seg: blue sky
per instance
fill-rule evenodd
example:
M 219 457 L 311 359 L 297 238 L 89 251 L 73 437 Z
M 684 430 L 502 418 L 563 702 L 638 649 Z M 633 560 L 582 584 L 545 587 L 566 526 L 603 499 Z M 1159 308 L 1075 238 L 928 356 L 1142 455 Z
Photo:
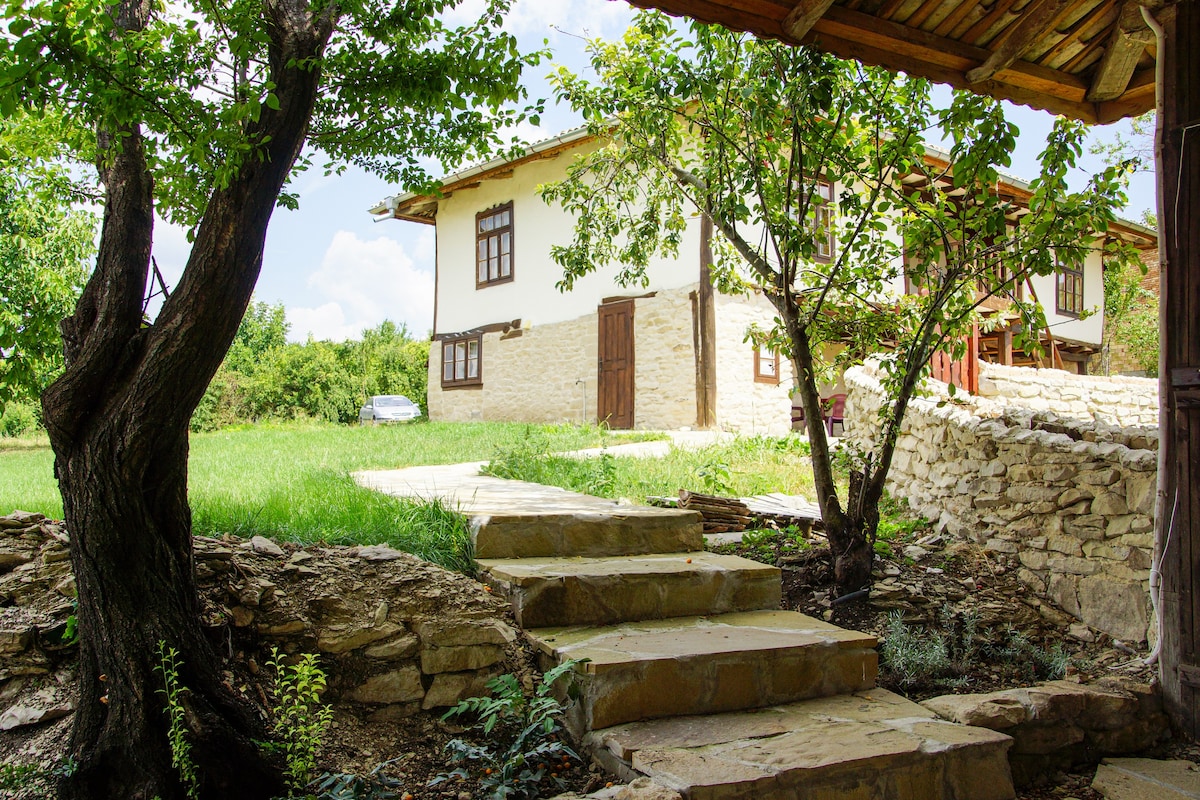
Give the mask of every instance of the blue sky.
M 256 299 L 286 306 L 292 340 L 360 338 L 362 330 L 388 319 L 407 325 L 410 332 L 423 337 L 432 323 L 435 253 L 433 227 L 394 220 L 375 224 L 366 210 L 378 200 L 402 190 L 360 170 L 350 169 L 344 175 L 327 177 L 316 171 L 301 177 L 295 187 L 301 199 L 298 211 L 277 210 L 271 223 Z M 634 14 L 624 3 L 608 0 L 516 0 L 504 26 L 528 49 L 537 49 L 547 39 L 555 61 L 578 72 L 585 67 L 584 37 L 619 38 Z M 1010 105 L 1009 116 L 1022 130 L 1010 172 L 1025 179 L 1036 173 L 1036 160 L 1054 121 L 1050 114 Z M 155 255 L 170 285 L 175 282 L 187 256 L 187 244 L 182 232 L 160 223 L 156 230 Z M 537 129 L 530 125 L 519 132 L 529 140 L 540 139 L 581 123 L 569 108 L 550 106 Z M 1149 172 L 1135 177 L 1126 217 L 1140 220 L 1143 209 L 1154 209 L 1154 177 Z M 552 66 L 544 63 L 525 76 L 531 97 L 552 97 L 546 77 Z M 1073 178 L 1080 186 L 1102 163 L 1091 156 Z M 480 12 L 483 0 L 465 0 L 455 13 L 465 19 Z M 1094 137 L 1111 138 L 1116 126 L 1094 129 Z

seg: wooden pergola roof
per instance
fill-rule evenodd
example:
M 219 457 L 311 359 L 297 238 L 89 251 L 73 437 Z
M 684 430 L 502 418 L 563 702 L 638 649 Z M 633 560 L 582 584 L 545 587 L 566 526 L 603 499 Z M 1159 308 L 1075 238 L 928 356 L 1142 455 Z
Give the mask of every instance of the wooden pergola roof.
M 827 52 L 1094 123 L 1105 123 L 1153 109 L 1155 102 L 1155 38 L 1134 0 L 798 0 L 629 0 L 636 5 L 789 42 L 813 43 Z

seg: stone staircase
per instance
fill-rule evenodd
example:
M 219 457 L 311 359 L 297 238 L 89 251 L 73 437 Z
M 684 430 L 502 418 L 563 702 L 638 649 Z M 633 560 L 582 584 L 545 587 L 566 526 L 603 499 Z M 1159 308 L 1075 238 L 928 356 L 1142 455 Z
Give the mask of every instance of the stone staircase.
M 704 552 L 699 515 L 689 511 L 620 506 L 599 513 L 512 513 L 472 518 L 477 558 L 484 580 L 509 597 L 518 620 L 547 668 L 568 659 L 588 659 L 578 666 L 567 722 L 601 764 L 628 779 L 644 775 L 692 800 L 1009 800 L 1014 794 L 1006 753 L 1012 740 L 997 732 L 945 722 L 923 707 L 875 686 L 877 663 L 874 637 L 780 609 L 780 573 L 776 568 L 739 558 Z

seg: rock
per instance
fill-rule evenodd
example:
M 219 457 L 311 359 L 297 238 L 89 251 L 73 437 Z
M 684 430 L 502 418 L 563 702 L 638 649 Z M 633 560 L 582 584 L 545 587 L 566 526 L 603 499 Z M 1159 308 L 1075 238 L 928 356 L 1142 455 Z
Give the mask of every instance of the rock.
M 257 553 L 274 557 L 283 557 L 286 553 L 279 545 L 263 536 L 253 536 L 249 542 L 250 548 Z
M 452 625 L 441 619 L 420 621 L 413 628 L 426 646 L 439 647 L 485 644 L 505 645 L 515 640 L 517 632 L 509 626 L 497 620 L 488 620 L 471 622 L 461 621 Z
M 1001 692 L 980 695 L 949 695 L 928 699 L 921 704 L 942 718 L 956 723 L 998 730 L 1010 728 L 1025 721 L 1028 713 L 1020 698 Z
M 373 622 L 364 626 L 349 625 L 343 626 L 330 626 L 321 629 L 318 635 L 318 648 L 324 652 L 338 654 L 348 652 L 368 644 L 393 636 L 403 630 L 401 626 L 388 622 L 377 625 Z
M 394 560 L 406 557 L 405 554 L 386 545 L 382 544 L 361 546 L 352 549 L 352 553 L 359 558 L 368 561 L 387 561 Z
M 435 675 L 422 703 L 422 708 L 426 710 L 441 707 L 453 706 L 466 697 L 482 696 L 488 694 L 486 684 L 490 678 L 490 672 L 444 673 Z
M 1084 642 L 1096 642 L 1096 636 L 1088 626 L 1080 623 L 1074 623 L 1069 626 L 1068 633 L 1071 637 Z
M 446 672 L 458 672 L 483 668 L 502 661 L 504 657 L 504 649 L 500 646 L 487 644 L 426 648 L 421 651 L 421 671 L 426 674 L 433 675 Z
M 413 657 L 419 652 L 420 642 L 417 636 L 406 634 L 390 641 L 368 647 L 362 652 L 366 657 L 383 660 L 399 660 Z
M 1118 758 L 1104 760 L 1098 768 L 1091 787 L 1109 800 L 1197 800 L 1200 796 L 1200 768 L 1192 762 L 1179 760 L 1167 761 L 1139 758 Z
M 1077 594 L 1079 607 L 1079 617 L 1092 628 L 1102 631 L 1116 638 L 1142 642 L 1146 640 L 1149 608 L 1147 594 L 1141 583 L 1099 574 L 1084 577 L 1079 581 Z
M 32 560 L 30 555 L 26 552 L 9 548 L 0 548 L 0 572 L 7 572 L 15 567 L 29 562 Z
M 682 800 L 682 796 L 677 792 L 654 782 L 650 778 L 642 777 L 636 779 L 622 788 L 616 795 L 616 800 Z
M 17 705 L 9 708 L 0 716 L 0 731 L 6 731 L 21 727 L 54 720 L 70 714 L 73 709 L 68 705 L 61 705 L 46 709 Z
M 0 518 L 0 528 L 4 528 L 8 529 L 29 527 L 46 520 L 45 516 L 39 513 L 16 510 L 10 514 Z
M 903 550 L 903 555 L 907 558 L 911 559 L 914 561 L 919 561 L 923 558 L 928 555 L 929 551 L 918 545 L 907 545 Z
M 415 666 L 407 665 L 395 670 L 371 677 L 362 684 L 349 692 L 349 699 L 359 703 L 372 704 L 386 704 L 407 703 L 421 700 L 425 694 L 421 681 L 421 673 Z

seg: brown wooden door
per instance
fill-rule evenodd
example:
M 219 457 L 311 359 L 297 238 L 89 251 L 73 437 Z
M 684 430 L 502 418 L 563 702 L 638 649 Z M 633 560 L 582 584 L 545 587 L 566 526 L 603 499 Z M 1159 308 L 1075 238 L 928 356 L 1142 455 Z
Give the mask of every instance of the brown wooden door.
M 631 429 L 634 424 L 634 348 L 633 325 L 634 302 L 630 300 L 601 305 L 598 312 L 599 324 L 598 349 L 598 421 L 616 429 Z

